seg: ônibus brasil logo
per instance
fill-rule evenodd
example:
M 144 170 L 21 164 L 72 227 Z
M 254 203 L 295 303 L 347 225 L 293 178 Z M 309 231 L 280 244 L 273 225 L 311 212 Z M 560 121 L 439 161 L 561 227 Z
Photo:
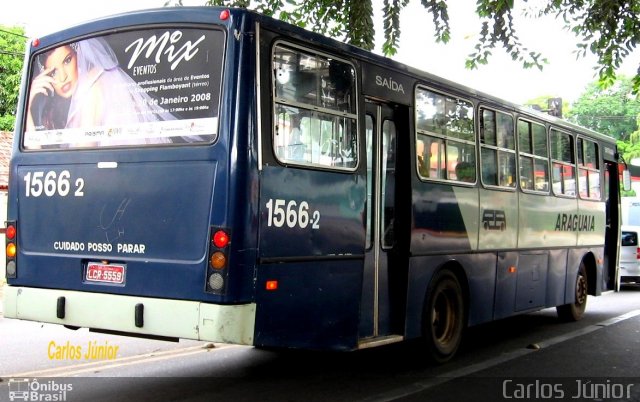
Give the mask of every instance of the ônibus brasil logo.
M 9 391 L 9 401 L 27 401 L 31 402 L 36 401 L 66 401 L 68 392 L 73 391 L 73 385 L 69 383 L 63 383 L 53 380 L 49 380 L 42 382 L 36 379 L 9 379 L 8 383 Z

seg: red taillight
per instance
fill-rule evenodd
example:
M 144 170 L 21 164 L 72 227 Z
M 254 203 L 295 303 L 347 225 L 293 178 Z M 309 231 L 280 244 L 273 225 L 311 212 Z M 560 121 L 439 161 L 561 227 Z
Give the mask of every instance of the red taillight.
M 6 278 L 17 278 L 17 267 L 16 263 L 17 253 L 17 246 L 16 242 L 17 234 L 17 223 L 14 221 L 7 221 L 5 224 L 6 228 L 4 231 L 6 244 L 5 242 L 6 272 Z
M 229 10 L 225 9 L 226 10 L 221 11 L 220 16 L 220 20 L 225 21 L 230 18 L 230 14 Z
M 208 252 L 209 264 L 207 275 L 207 280 L 206 291 L 218 294 L 224 294 L 226 291 L 229 272 L 229 258 L 231 238 L 228 228 L 211 227 L 210 233 L 209 254 Z
M 278 281 L 276 280 L 268 280 L 265 287 L 267 291 L 268 290 L 273 291 L 278 289 Z
M 222 230 L 218 230 L 213 236 L 213 242 L 215 246 L 219 248 L 222 248 L 226 247 L 229 243 L 229 237 L 226 232 Z
M 13 225 L 9 225 L 6 229 L 6 235 L 7 239 L 12 240 L 15 238 L 16 234 L 16 229 Z
M 636 253 L 637 251 L 637 254 L 636 258 L 640 260 L 640 247 L 638 247 Z
M 32 46 L 34 47 L 38 47 L 40 44 L 40 40 L 38 38 L 34 38 L 32 41 Z

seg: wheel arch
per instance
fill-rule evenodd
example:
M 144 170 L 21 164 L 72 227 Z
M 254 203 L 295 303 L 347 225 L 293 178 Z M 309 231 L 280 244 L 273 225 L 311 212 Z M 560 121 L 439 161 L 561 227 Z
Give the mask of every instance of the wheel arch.
M 458 260 L 452 259 L 442 264 L 434 273 L 432 279 L 437 276 L 436 274 L 441 271 L 448 270 L 452 272 L 456 277 L 461 287 L 464 305 L 465 321 L 465 325 L 468 325 L 470 300 L 470 288 L 468 278 L 464 269 L 462 265 Z M 425 290 L 425 299 L 426 301 L 427 295 Z
M 424 295 L 423 307 L 421 317 L 421 329 L 424 346 L 431 361 L 440 364 L 447 362 L 455 356 L 461 343 L 465 330 L 468 326 L 469 308 L 469 284 L 464 270 L 461 264 L 454 260 L 448 260 L 434 270 Z
M 495 260 L 495 254 L 486 253 L 485 259 L 478 263 L 477 255 L 462 255 L 416 256 L 410 259 L 408 281 L 405 332 L 406 339 L 422 337 L 422 308 L 427 299 L 428 289 L 440 272 L 446 270 L 452 273 L 456 278 L 460 286 L 464 304 L 465 326 L 471 326 L 488 321 L 487 317 L 479 316 L 470 301 L 474 293 L 484 302 L 494 303 L 494 289 L 490 287 L 495 285 Z M 476 280 L 471 276 L 474 272 L 480 272 Z M 471 270 L 475 261 L 477 265 L 475 271 Z

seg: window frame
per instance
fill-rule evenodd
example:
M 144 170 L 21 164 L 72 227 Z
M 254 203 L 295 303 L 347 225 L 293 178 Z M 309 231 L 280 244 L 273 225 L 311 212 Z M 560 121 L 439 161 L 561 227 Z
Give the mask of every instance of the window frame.
M 600 146 L 598 142 L 586 136 L 578 134 L 576 137 L 576 156 L 577 164 L 576 162 L 577 175 L 576 179 L 578 185 L 578 189 L 577 193 L 579 198 L 583 200 L 594 201 L 601 201 L 603 192 L 602 184 L 603 180 L 601 171 Z M 591 168 L 584 164 L 584 147 L 585 142 L 593 144 L 595 148 L 595 156 L 596 166 L 595 168 Z M 589 173 L 597 173 L 599 180 L 599 196 L 595 197 L 591 196 L 590 176 Z M 586 190 L 588 195 L 584 197 L 581 192 L 582 189 L 580 183 L 580 174 L 583 170 L 587 172 L 587 186 Z M 578 145 L 582 142 L 582 146 Z
M 415 135 L 414 140 L 416 143 L 416 162 L 415 169 L 420 180 L 469 186 L 475 186 L 478 182 L 478 160 L 477 144 L 478 138 L 476 126 L 476 106 L 472 100 L 463 96 L 458 96 L 453 93 L 440 90 L 423 84 L 419 84 L 415 86 L 413 99 L 415 104 L 414 111 L 414 115 Z M 417 99 L 419 90 L 454 99 L 458 102 L 463 102 L 469 105 L 471 109 L 471 122 L 473 141 L 460 138 L 452 137 L 445 134 L 438 133 L 419 128 L 419 124 L 418 113 L 419 109 Z M 432 177 L 421 175 L 420 168 L 418 161 L 417 146 L 420 136 L 436 139 L 444 151 L 445 178 Z M 448 178 L 449 174 L 448 163 L 449 165 L 448 150 L 450 142 L 464 146 L 465 145 L 473 147 L 474 162 L 474 181 L 472 182 Z
M 552 189 L 554 195 L 561 198 L 565 198 L 574 199 L 578 198 L 579 189 L 578 188 L 578 183 L 576 157 L 576 135 L 570 131 L 554 126 L 550 126 L 548 131 L 549 159 L 551 166 L 550 174 L 551 178 L 551 188 L 553 188 L 554 179 L 553 174 L 554 164 L 558 164 L 564 166 L 573 168 L 574 194 L 566 194 L 564 189 L 561 193 L 559 193 Z M 569 162 L 553 158 L 552 148 L 553 144 L 552 139 L 553 136 L 552 131 L 568 136 L 571 140 L 570 149 L 572 161 Z M 564 187 L 565 178 L 563 173 L 562 175 L 562 187 Z
M 271 113 L 271 131 L 270 135 L 271 147 L 275 160 L 283 166 L 299 167 L 319 170 L 345 172 L 354 172 L 358 170 L 361 162 L 360 154 L 361 140 L 359 132 L 361 123 L 359 114 L 360 104 L 360 97 L 358 87 L 358 82 L 360 75 L 355 63 L 351 60 L 317 49 L 300 45 L 287 40 L 275 40 L 271 46 L 269 62 Z M 315 113 L 341 118 L 349 119 L 356 124 L 352 138 L 355 138 L 355 148 L 352 153 L 356 159 L 353 167 L 331 166 L 324 164 L 288 159 L 278 155 L 275 138 L 277 131 L 277 112 L 278 106 L 297 108 L 306 111 L 311 115 Z M 344 112 L 315 105 L 286 99 L 282 97 L 277 97 L 275 89 L 276 79 L 274 72 L 274 60 L 277 47 L 285 48 L 290 51 L 310 54 L 314 56 L 337 61 L 349 65 L 354 73 L 353 90 L 355 113 Z
M 515 124 L 517 147 L 517 186 L 522 192 L 526 193 L 542 195 L 549 195 L 551 192 L 551 173 L 550 169 L 549 140 L 549 136 L 547 128 L 545 124 L 530 118 L 520 116 L 516 119 Z M 535 152 L 533 133 L 533 125 L 537 125 L 543 128 L 545 133 L 546 149 L 546 156 L 537 155 Z M 535 161 L 546 163 L 546 168 L 547 190 L 537 190 L 535 187 Z M 533 189 L 526 188 L 522 186 L 522 178 L 521 169 L 523 165 L 521 161 L 522 157 L 526 158 L 532 162 L 533 185 Z M 519 124 L 521 121 L 527 123 L 529 128 L 529 140 L 531 144 L 531 148 L 532 152 L 522 150 L 521 139 L 520 135 Z
M 516 119 L 513 114 L 487 105 L 479 105 L 477 115 L 477 134 L 479 146 L 479 163 L 480 171 L 479 173 L 480 181 L 485 188 L 497 190 L 516 192 L 518 185 L 517 183 L 518 171 L 517 132 Z M 497 119 L 498 113 L 511 118 L 511 122 L 513 138 L 513 149 L 499 146 L 498 141 Z M 500 152 L 509 153 L 513 156 L 514 160 L 513 166 L 514 184 L 513 186 L 500 185 L 499 173 L 500 161 Z M 484 183 L 484 176 L 483 149 L 489 149 L 494 151 L 498 162 L 495 164 L 498 185 Z M 496 128 L 495 132 L 496 140 L 496 145 L 489 145 L 484 143 L 483 134 L 483 129 L 482 125 L 484 121 L 483 111 L 488 111 L 493 112 L 496 120 Z

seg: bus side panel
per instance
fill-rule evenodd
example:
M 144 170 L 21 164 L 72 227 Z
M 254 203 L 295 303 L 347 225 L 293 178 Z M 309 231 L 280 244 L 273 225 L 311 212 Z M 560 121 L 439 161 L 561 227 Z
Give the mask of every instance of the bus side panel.
M 512 272 L 511 267 L 517 267 L 518 261 L 518 252 L 514 251 L 512 252 L 499 252 L 498 255 L 496 281 L 496 289 L 494 313 L 494 319 L 498 319 L 507 317 L 513 314 L 516 310 L 515 303 L 516 296 L 517 276 Z
M 362 284 L 362 260 L 333 260 L 323 262 L 317 261 L 262 265 L 258 267 L 256 298 L 257 308 L 256 312 L 255 345 L 265 347 L 282 347 L 312 349 L 351 350 L 357 348 L 361 288 Z M 278 281 L 277 289 L 267 289 L 266 281 Z
M 415 187 L 413 191 L 413 226 L 411 234 L 411 253 L 416 254 L 421 254 L 433 252 L 453 252 L 468 251 L 477 249 L 479 220 L 479 195 L 477 188 L 434 183 L 420 182 Z
M 529 248 L 533 249 L 547 247 L 574 247 L 577 242 L 577 231 L 574 230 L 572 217 L 577 214 L 577 203 L 576 199 L 557 197 L 537 194 L 521 193 L 520 198 L 518 242 L 518 248 Z
M 528 251 L 520 253 L 518 260 L 517 270 L 516 301 L 515 307 L 517 312 L 521 312 L 543 308 L 546 298 L 548 270 L 549 264 L 549 253 L 545 250 L 539 251 Z
M 514 251 L 510 252 L 499 252 L 498 257 L 498 265 L 496 281 L 496 297 L 494 319 L 506 318 L 515 314 L 538 309 L 544 307 L 552 307 L 564 304 L 567 252 L 566 248 L 556 250 L 527 250 L 523 252 Z
M 568 249 L 556 249 L 554 250 L 549 250 L 549 268 L 546 288 L 547 292 L 546 301 L 546 307 L 553 307 L 564 304 L 565 292 L 565 285 L 567 282 L 567 261 Z
M 301 259 L 313 257 L 345 255 L 354 256 L 363 256 L 365 239 L 364 210 L 366 182 L 354 173 L 342 173 L 298 168 L 272 167 L 267 166 L 263 170 L 260 195 L 260 228 L 259 239 L 260 247 L 259 258 L 271 261 L 294 258 Z
M 577 228 L 578 234 L 578 246 L 588 246 L 602 244 L 604 243 L 606 219 L 606 207 L 605 202 L 581 200 L 578 200 L 579 215 Z
M 467 324 L 471 326 L 490 321 L 493 317 L 496 277 L 496 269 L 497 257 L 495 253 L 486 253 L 482 254 L 446 255 L 414 257 L 410 259 L 407 298 L 407 317 L 405 334 L 408 339 L 421 336 L 422 317 L 424 304 L 429 283 L 435 272 L 445 266 L 452 267 L 456 266 L 462 267 L 468 286 L 468 298 L 469 304 Z M 463 293 L 466 285 L 462 283 Z
M 518 221 L 518 193 L 508 191 L 488 190 L 480 188 L 480 221 L 478 248 L 480 250 L 489 250 L 514 249 L 517 247 Z
M 357 173 L 276 166 L 264 166 L 261 176 L 260 200 L 259 259 L 256 287 L 256 345 L 260 346 L 348 350 L 356 348 L 357 343 L 365 242 L 364 206 L 367 182 Z M 267 281 L 277 281 L 277 290 L 267 290 Z

